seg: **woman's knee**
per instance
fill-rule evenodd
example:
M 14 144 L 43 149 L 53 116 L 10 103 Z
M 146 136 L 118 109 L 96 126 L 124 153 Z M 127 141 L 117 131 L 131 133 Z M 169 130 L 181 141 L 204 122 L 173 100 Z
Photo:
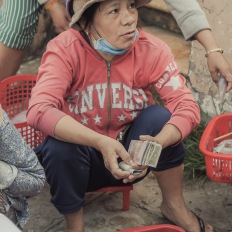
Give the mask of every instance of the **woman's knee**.
M 159 122 L 164 124 L 170 119 L 171 115 L 171 114 L 165 107 L 158 105 L 153 105 L 148 107 L 142 112 L 144 119 L 145 119 L 150 122 L 154 122 L 155 120 L 159 121 Z
M 141 125 L 149 131 L 154 131 L 155 134 L 159 132 L 168 121 L 170 119 L 171 115 L 171 114 L 165 107 L 158 105 L 152 105 L 143 110 L 143 112 L 139 115 L 137 123 Z
M 124 145 L 127 150 L 128 148 L 131 140 L 138 140 L 140 135 L 149 135 L 154 136 L 159 133 L 170 118 L 171 117 L 171 113 L 165 108 L 159 105 L 152 105 L 143 110 L 136 119 L 135 119 L 127 133 L 124 140 Z
M 66 159 L 73 153 L 71 152 L 72 148 L 72 144 L 70 144 L 70 145 L 62 141 L 60 141 L 51 137 L 47 137 L 42 146 L 42 152 L 43 160 L 46 159 L 52 160 L 53 159 L 57 161 L 63 161 L 63 159 Z
M 49 163 L 51 164 L 52 163 L 57 165 L 61 164 L 62 165 L 72 162 L 78 163 L 88 162 L 90 159 L 91 155 L 91 151 L 89 147 L 76 144 L 75 144 L 64 142 L 48 136 L 42 145 L 41 149 L 42 159 L 42 164 L 45 165 Z

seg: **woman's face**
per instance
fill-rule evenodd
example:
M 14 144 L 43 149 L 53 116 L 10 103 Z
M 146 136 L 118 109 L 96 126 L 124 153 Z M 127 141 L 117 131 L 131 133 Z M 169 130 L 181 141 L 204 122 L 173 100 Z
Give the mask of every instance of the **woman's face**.
M 138 13 L 135 7 L 135 0 L 107 0 L 102 2 L 96 12 L 94 16 L 93 22 L 93 26 L 100 37 L 105 39 L 108 42 L 117 48 L 121 49 L 125 49 L 130 47 L 134 42 L 134 34 L 136 29 L 138 18 Z M 96 35 L 93 36 L 97 39 Z

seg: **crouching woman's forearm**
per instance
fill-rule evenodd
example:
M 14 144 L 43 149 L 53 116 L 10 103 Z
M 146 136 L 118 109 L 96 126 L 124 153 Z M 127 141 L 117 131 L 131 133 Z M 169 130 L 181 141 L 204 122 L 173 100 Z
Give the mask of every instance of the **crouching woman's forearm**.
M 35 195 L 39 193 L 42 189 L 44 185 L 45 181 L 45 174 L 43 169 L 35 153 L 26 143 L 19 132 L 15 127 L 8 117 L 6 113 L 2 110 L 0 129 L 0 147 L 1 145 L 0 154 L 0 164 L 2 173 L 1 178 L 1 189 L 10 195 L 14 197 L 26 197 Z
M 39 162 L 35 160 L 33 164 L 33 166 L 24 168 L 18 168 L 17 171 L 18 171 L 17 175 L 12 183 L 5 191 L 11 195 L 15 197 L 27 197 L 36 195 L 41 192 L 44 186 L 45 180 L 45 176 L 44 171 Z

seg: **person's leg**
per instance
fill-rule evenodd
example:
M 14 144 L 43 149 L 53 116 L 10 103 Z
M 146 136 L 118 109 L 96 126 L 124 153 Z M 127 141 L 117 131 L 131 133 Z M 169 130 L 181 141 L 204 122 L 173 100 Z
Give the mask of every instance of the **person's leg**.
M 185 152 L 182 143 L 175 146 L 168 147 L 162 150 L 158 164 L 156 168 L 149 168 L 155 175 L 158 182 L 160 186 L 162 192 L 163 200 L 161 206 L 161 210 L 164 216 L 177 225 L 189 232 L 200 232 L 199 223 L 196 217 L 187 207 L 185 203 L 182 191 L 183 189 L 183 170 L 184 172 L 183 164 Z M 139 135 L 148 135 L 155 136 L 159 132 L 169 119 L 171 116 L 170 112 L 164 108 L 160 106 L 156 105 L 157 106 L 151 106 L 145 109 L 135 120 L 126 134 L 125 145 L 126 149 L 128 149 L 131 139 L 139 139 Z M 213 231 L 211 226 L 205 223 L 206 231 Z
M 0 81 L 8 77 L 16 74 L 23 60 L 24 54 L 25 49 L 33 42 L 33 38 L 36 31 L 40 12 L 41 8 L 37 0 L 16 0 L 18 1 L 10 0 L 4 0 L 0 9 Z
M 8 47 L 2 43 L 0 41 L 0 81 L 10 76 L 12 76 L 16 74 L 22 62 L 24 57 L 24 53 L 25 49 L 15 49 Z
M 83 230 L 83 208 L 86 192 L 94 191 L 103 187 L 110 186 L 114 186 L 123 185 L 122 181 L 116 180 L 112 175 L 105 167 L 102 155 L 96 150 L 90 147 L 68 143 L 49 137 L 47 137 L 43 143 L 36 149 L 36 153 L 42 153 L 42 164 L 45 170 L 47 181 L 50 186 L 50 191 L 52 196 L 51 201 L 60 213 L 64 215 L 66 227 L 66 231 L 71 232 L 79 232 Z
M 153 136 L 159 133 L 163 127 L 170 118 L 171 115 L 169 111 L 165 108 L 159 105 L 152 105 L 143 110 L 133 122 L 128 130 L 125 135 L 124 142 L 125 149 L 128 150 L 129 146 L 131 140 L 139 140 L 139 136 L 142 135 L 151 135 Z
M 193 214 L 187 207 L 183 195 L 183 174 L 184 168 L 182 164 L 180 166 L 157 172 L 153 170 L 153 174 L 154 174 L 159 184 L 162 194 L 163 200 L 161 206 L 161 211 L 163 215 L 175 224 L 179 226 L 188 232 L 200 232 L 200 226 L 195 214 Z M 204 221 L 205 231 L 208 232 L 212 232 L 213 228 Z
M 57 140 L 51 137 L 47 137 L 40 147 L 42 154 L 42 164 L 45 170 L 47 181 L 50 186 L 50 192 L 52 197 L 51 201 L 60 213 L 64 215 L 65 223 L 65 232 L 83 232 L 83 208 L 85 193 L 87 192 L 90 172 L 91 158 L 91 148 L 86 147 L 68 143 Z
M 64 215 L 65 220 L 66 224 L 65 232 L 83 232 L 84 230 L 84 225 L 83 212 L 83 208 L 82 208 L 77 212 L 75 212 L 70 214 Z

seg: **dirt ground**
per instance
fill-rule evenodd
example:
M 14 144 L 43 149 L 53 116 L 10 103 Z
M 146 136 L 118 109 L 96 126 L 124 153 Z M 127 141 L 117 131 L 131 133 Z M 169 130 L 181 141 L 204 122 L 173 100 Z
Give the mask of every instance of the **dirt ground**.
M 133 228 L 156 224 L 163 224 L 170 223 L 161 215 L 159 207 L 161 200 L 160 190 L 155 178 L 151 174 L 141 182 L 136 184 L 131 192 L 130 205 L 129 211 L 122 211 L 122 192 L 104 193 L 88 193 L 86 197 L 86 203 L 84 208 L 85 222 L 85 232 L 112 232 L 129 228 Z M 217 232 L 226 232 L 232 230 L 232 186 L 227 184 L 215 183 L 208 181 L 203 183 L 198 181 L 194 182 L 189 182 L 185 183 L 184 194 L 188 207 L 215 227 Z M 31 216 L 23 232 L 64 232 L 64 221 L 62 215 L 60 215 L 50 202 L 49 186 L 47 184 L 41 194 L 29 200 Z

